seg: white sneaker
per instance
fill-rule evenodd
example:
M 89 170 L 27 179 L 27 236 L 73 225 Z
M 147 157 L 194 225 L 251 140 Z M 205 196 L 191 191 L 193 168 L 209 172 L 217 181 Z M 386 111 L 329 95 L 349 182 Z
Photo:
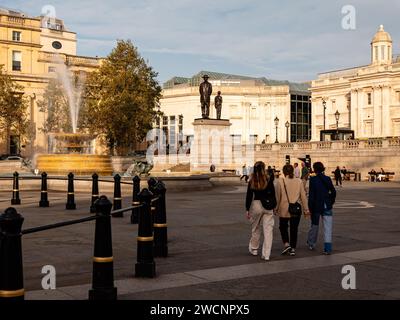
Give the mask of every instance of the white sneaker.
M 261 259 L 267 261 L 271 260 L 269 259 L 271 258 L 267 257 L 262 256 Z
M 258 255 L 258 251 L 256 250 L 249 250 L 250 254 L 254 256 L 257 256 Z

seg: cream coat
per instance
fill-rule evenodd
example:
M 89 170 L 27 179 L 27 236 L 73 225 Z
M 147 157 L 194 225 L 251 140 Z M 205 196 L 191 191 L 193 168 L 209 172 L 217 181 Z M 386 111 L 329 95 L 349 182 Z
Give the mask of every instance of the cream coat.
M 299 178 L 295 178 L 291 179 L 286 177 L 277 180 L 276 190 L 277 206 L 277 212 L 279 217 L 286 218 L 291 218 L 288 210 L 289 204 L 285 191 L 284 186 L 283 179 L 285 182 L 287 191 L 290 203 L 295 203 L 297 200 L 301 205 L 303 210 L 303 214 L 309 211 L 308 206 L 308 202 L 305 191 L 304 186 L 302 182 Z

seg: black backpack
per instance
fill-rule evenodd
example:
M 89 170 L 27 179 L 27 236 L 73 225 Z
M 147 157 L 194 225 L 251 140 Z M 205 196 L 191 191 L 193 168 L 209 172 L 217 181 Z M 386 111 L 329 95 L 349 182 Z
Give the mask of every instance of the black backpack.
M 267 186 L 266 191 L 266 196 L 261 199 L 262 206 L 267 210 L 273 210 L 275 207 L 276 209 L 277 204 L 274 187 L 273 182 L 274 181 L 270 180 Z

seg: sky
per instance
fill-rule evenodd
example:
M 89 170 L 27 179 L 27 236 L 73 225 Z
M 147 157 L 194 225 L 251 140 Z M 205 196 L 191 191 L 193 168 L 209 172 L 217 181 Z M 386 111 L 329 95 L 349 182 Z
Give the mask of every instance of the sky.
M 58 18 L 63 19 L 68 30 L 76 32 L 78 39 L 78 54 L 86 56 L 107 56 L 115 45 L 117 39 L 131 39 L 141 54 L 158 74 L 158 80 L 162 83 L 174 76 L 190 77 L 202 70 L 301 82 L 315 79 L 318 73 L 368 64 L 370 60 L 370 41 L 382 23 L 392 36 L 394 53 L 400 53 L 400 31 L 398 19 L 400 12 L 400 0 L 330 0 L 278 0 L 126 0 L 0 0 L 0 6 L 21 10 L 32 16 L 40 15 L 45 4 L 54 6 Z M 351 4 L 355 9 L 355 29 L 347 30 L 342 27 L 342 21 L 346 14 L 342 14 L 342 7 Z

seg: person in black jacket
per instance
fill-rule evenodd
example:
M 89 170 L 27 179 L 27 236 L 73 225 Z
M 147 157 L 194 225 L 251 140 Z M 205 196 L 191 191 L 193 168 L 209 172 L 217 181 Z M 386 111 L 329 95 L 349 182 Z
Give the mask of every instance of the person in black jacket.
M 336 171 L 335 169 L 334 173 L 336 184 L 336 186 L 339 186 L 339 183 L 341 187 L 342 185 L 342 176 L 341 171 L 339 166 L 337 166 Z
M 246 197 L 246 215 L 252 224 L 252 233 L 249 245 L 249 251 L 252 255 L 257 256 L 260 243 L 261 234 L 263 233 L 264 239 L 262 250 L 261 258 L 268 261 L 270 258 L 273 236 L 274 218 L 273 211 L 276 207 L 277 204 L 273 179 L 266 171 L 264 162 L 259 161 L 254 166 L 254 171 L 251 176 L 248 186 Z
M 316 162 L 313 166 L 316 175 L 310 179 L 309 186 L 309 199 L 308 204 L 311 215 L 311 227 L 308 235 L 308 239 L 307 243 L 311 251 L 315 248 L 318 237 L 319 224 L 320 216 L 322 219 L 324 230 L 324 254 L 331 254 L 332 250 L 332 229 L 333 219 L 332 215 L 333 213 L 332 209 L 336 199 L 336 191 L 331 179 L 324 174 L 325 168 L 321 162 Z

